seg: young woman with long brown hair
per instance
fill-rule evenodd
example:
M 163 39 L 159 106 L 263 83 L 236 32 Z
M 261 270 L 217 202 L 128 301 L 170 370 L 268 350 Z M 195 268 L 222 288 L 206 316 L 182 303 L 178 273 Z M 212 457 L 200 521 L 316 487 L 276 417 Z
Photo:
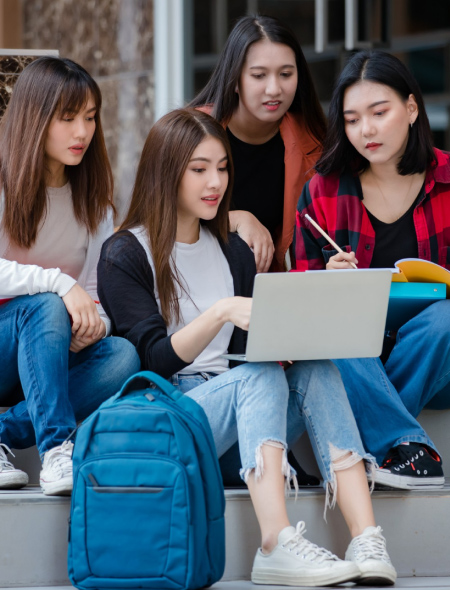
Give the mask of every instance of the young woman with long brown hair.
M 0 488 L 20 488 L 28 482 L 28 474 L 14 468 L 4 452 L 37 444 L 43 463 L 40 480 L 44 494 L 67 494 L 72 488 L 71 442 L 66 441 L 80 419 L 85 418 L 105 399 L 115 393 L 125 379 L 139 368 L 139 360 L 132 346 L 121 338 L 103 338 L 110 334 L 110 322 L 97 300 L 96 266 L 102 243 L 113 231 L 112 177 L 100 121 L 101 95 L 97 84 L 82 67 L 67 59 L 43 57 L 30 64 L 19 77 L 0 128 L 0 362 L 2 374 L 0 382 L 0 399 L 3 405 L 15 404 L 0 417 Z
M 248 486 L 261 531 L 261 545 L 254 560 L 252 579 L 255 583 L 312 586 L 333 584 L 356 579 L 393 583 L 396 574 L 387 554 L 381 530 L 375 524 L 365 470 L 374 460 L 364 451 L 338 371 L 330 361 L 297 362 L 284 371 L 278 363 L 248 363 L 231 367 L 222 354 L 244 352 L 251 310 L 253 282 L 256 271 L 254 256 L 245 242 L 235 233 L 229 233 L 228 213 L 233 175 L 231 152 L 225 130 L 216 120 L 202 112 L 187 108 L 167 114 L 154 125 L 146 141 L 138 169 L 129 212 L 120 232 L 108 240 L 103 247 L 98 268 L 100 298 L 112 321 L 114 333 L 126 337 L 136 346 L 144 368 L 157 372 L 199 403 L 208 416 L 219 458 L 239 440 L 242 467 L 239 474 Z M 353 537 L 345 562 L 303 538 L 304 522 L 292 527 L 287 516 L 284 489 L 292 474 L 286 455 L 286 441 L 294 442 L 306 428 L 310 434 L 327 488 L 327 499 L 337 499 Z

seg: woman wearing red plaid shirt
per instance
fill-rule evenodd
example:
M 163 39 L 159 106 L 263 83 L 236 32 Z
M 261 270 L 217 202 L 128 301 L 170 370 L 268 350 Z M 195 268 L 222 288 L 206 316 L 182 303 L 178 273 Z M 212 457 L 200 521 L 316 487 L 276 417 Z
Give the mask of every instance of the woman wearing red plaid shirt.
M 317 174 L 305 187 L 298 203 L 295 248 L 297 270 L 346 269 L 353 263 L 360 268 L 392 267 L 401 258 L 422 258 L 447 267 L 450 248 L 450 161 L 448 154 L 433 148 L 431 132 L 419 86 L 407 68 L 394 56 L 381 51 L 359 52 L 351 58 L 337 81 L 329 109 L 329 127 L 322 156 L 316 166 Z M 408 489 L 435 489 L 444 485 L 442 462 L 433 443 L 415 418 L 424 407 L 439 409 L 450 406 L 450 305 L 447 300 L 432 305 L 405 324 L 396 334 L 387 336 L 382 357 L 378 359 L 351 359 L 335 361 L 340 370 L 367 450 L 376 456 L 381 465 L 375 476 L 375 482 L 393 487 Z M 308 213 L 344 249 L 342 253 L 333 250 L 305 217 Z

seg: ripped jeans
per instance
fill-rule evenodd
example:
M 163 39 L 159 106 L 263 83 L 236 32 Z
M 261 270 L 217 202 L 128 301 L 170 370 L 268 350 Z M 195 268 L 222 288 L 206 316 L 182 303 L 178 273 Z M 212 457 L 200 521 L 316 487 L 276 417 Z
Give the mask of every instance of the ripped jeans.
M 321 472 L 332 502 L 336 485 L 335 472 L 338 468 L 345 469 L 363 458 L 368 464 L 374 464 L 374 458 L 365 452 L 353 414 L 338 370 L 331 361 L 304 361 L 295 363 L 285 371 L 276 363 L 248 363 L 232 369 L 220 375 L 202 374 L 189 375 L 177 374 L 172 377 L 172 383 L 199 403 L 205 411 L 210 422 L 219 458 L 227 452 L 227 469 L 238 469 L 238 446 L 234 444 L 239 440 L 239 450 L 241 458 L 241 476 L 256 466 L 256 451 L 264 441 L 287 442 L 291 445 L 307 430 Z M 340 461 L 344 455 L 349 455 L 348 460 Z
M 260 449 L 265 442 L 278 443 L 286 450 L 286 420 L 289 391 L 283 368 L 276 363 L 264 363 L 246 363 L 218 375 L 207 373 L 198 373 L 190 375 L 178 374 L 172 376 L 171 381 L 178 389 L 196 401 L 205 411 L 210 424 L 218 456 L 221 456 L 239 440 L 241 464 L 240 476 L 245 482 L 251 470 L 255 469 L 255 478 L 262 475 L 263 468 Z M 284 476 L 289 479 L 291 474 L 286 459 L 284 465 Z
M 336 471 L 350 468 L 363 458 L 369 471 L 375 464 L 375 458 L 365 451 L 360 435 L 339 371 L 331 361 L 301 361 L 293 364 L 285 373 L 289 386 L 289 396 L 287 426 L 287 441 L 290 448 L 306 429 L 327 491 L 327 505 L 333 507 L 336 500 Z

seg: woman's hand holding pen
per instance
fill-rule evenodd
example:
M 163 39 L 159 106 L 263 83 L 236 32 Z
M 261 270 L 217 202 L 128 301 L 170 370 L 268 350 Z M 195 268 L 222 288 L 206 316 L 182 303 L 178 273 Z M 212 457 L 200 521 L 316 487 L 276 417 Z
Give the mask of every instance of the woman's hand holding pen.
M 358 261 L 356 260 L 354 252 L 346 253 L 341 248 L 320 226 L 317 222 L 312 219 L 309 214 L 305 214 L 304 216 L 316 229 L 332 246 L 338 253 L 330 258 L 326 266 L 326 270 L 337 269 L 343 269 L 352 268 L 357 269 L 357 265 Z
M 347 269 L 354 268 L 358 263 L 354 252 L 346 253 L 348 252 L 339 252 L 330 258 L 326 266 L 326 270 Z

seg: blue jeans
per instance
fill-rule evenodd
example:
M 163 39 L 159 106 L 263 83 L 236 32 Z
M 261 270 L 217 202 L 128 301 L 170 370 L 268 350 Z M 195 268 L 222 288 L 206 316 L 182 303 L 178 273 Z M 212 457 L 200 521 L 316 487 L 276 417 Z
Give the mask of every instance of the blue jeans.
M 362 458 L 373 464 L 373 458 L 365 452 L 339 372 L 331 361 L 306 361 L 294 363 L 285 373 L 277 363 L 247 363 L 217 376 L 202 374 L 173 376 L 172 381 L 182 392 L 187 393 L 203 406 L 210 421 L 219 458 L 238 441 L 242 465 L 241 474 L 246 473 L 248 468 L 255 465 L 255 449 L 265 440 L 286 441 L 291 445 L 307 430 L 325 483 L 332 492 L 335 486 L 334 462 L 351 452 L 351 461 L 356 462 Z M 231 450 L 230 459 L 234 469 L 239 468 Z M 271 381 L 267 380 L 270 373 Z
M 171 380 L 176 387 L 193 399 L 203 408 L 209 421 L 213 435 L 217 453 L 219 458 L 239 440 L 242 469 L 239 471 L 245 482 L 251 470 L 255 469 L 256 477 L 262 473 L 263 466 L 260 451 L 262 445 L 270 440 L 286 449 L 286 417 L 289 392 L 283 369 L 276 363 L 246 363 L 218 375 L 203 373 L 191 375 L 175 374 Z M 286 470 L 285 476 L 290 477 L 290 472 Z
M 362 439 L 367 450 L 376 456 L 378 462 L 382 462 L 389 449 L 403 442 L 421 442 L 437 450 L 429 437 L 417 421 L 416 418 L 423 408 L 441 409 L 450 407 L 450 300 L 444 300 L 430 306 L 408 322 L 398 331 L 395 345 L 384 367 L 379 359 L 347 359 L 334 361 L 341 373 L 356 420 L 360 430 Z
M 52 292 L 18 297 L 0 306 L 0 403 L 9 405 L 11 397 L 23 395 L 25 400 L 17 402 L 5 413 L 0 416 L 0 441 L 12 448 L 22 449 L 37 444 L 40 455 L 65 441 L 76 426 L 76 422 L 84 419 L 109 397 L 118 391 L 125 380 L 139 369 L 140 363 L 134 347 L 125 339 L 108 337 L 76 353 L 69 352 L 71 333 L 70 319 L 62 299 Z

